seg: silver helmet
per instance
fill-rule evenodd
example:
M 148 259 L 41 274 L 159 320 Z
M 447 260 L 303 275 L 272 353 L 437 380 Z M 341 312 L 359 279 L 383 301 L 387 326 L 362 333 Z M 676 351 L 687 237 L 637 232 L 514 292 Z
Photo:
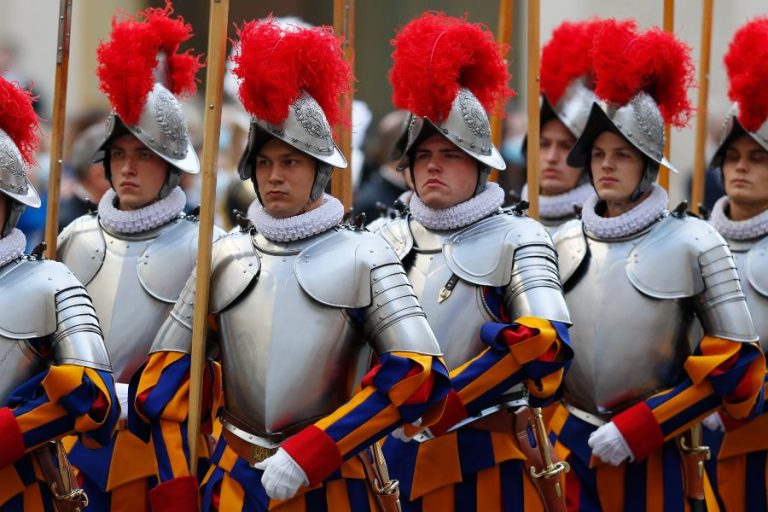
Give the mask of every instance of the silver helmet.
M 768 151 L 768 118 L 766 118 L 756 131 L 748 131 L 739 120 L 739 106 L 735 102 L 731 107 L 725 120 L 721 132 L 719 143 L 710 164 L 711 167 L 721 167 L 723 162 L 725 151 L 730 143 L 736 138 L 742 135 L 747 135 L 765 150 Z
M 627 104 L 616 108 L 602 101 L 593 104 L 586 124 L 583 131 L 568 156 L 568 164 L 574 167 L 582 167 L 587 165 L 592 146 L 596 138 L 604 131 L 608 130 L 620 134 L 638 150 L 655 163 L 663 165 L 674 172 L 678 172 L 663 154 L 665 144 L 664 125 L 664 120 L 656 103 L 646 92 L 639 92 Z
M 172 17 L 173 10 L 169 2 L 164 9 L 148 9 L 139 13 L 137 17 L 121 21 L 113 20 L 113 30 L 109 41 L 101 43 L 98 49 L 99 65 L 97 71 L 101 88 L 114 108 L 107 119 L 104 141 L 94 155 L 94 162 L 103 161 L 107 177 L 111 181 L 109 148 L 115 139 L 126 134 L 133 135 L 152 152 L 171 165 L 168 178 L 160 191 L 160 198 L 167 196 L 178 184 L 181 172 L 196 174 L 200 172 L 200 162 L 192 144 L 183 110 L 175 94 L 193 94 L 196 90 L 195 76 L 202 64 L 197 56 L 189 52 L 179 53 L 179 45 L 193 36 L 191 26 L 179 17 Z M 170 24 L 175 30 L 166 29 Z M 147 37 L 149 31 L 153 37 Z
M 12 200 L 9 206 L 8 216 L 0 234 L 0 238 L 7 236 L 16 226 L 26 206 L 37 208 L 41 206 L 41 200 L 37 192 L 26 176 L 25 165 L 18 147 L 6 132 L 0 129 L 0 191 Z
M 315 178 L 309 197 L 310 202 L 321 197 L 329 181 L 333 168 L 347 168 L 347 160 L 333 140 L 332 124 L 341 120 L 340 102 L 350 85 L 351 69 L 344 59 L 341 46 L 329 27 L 312 27 L 280 22 L 271 17 L 246 23 L 239 30 L 240 40 L 234 43 L 237 49 L 232 58 L 234 65 L 233 72 L 239 81 L 239 96 L 245 109 L 252 115 L 248 141 L 238 165 L 238 172 L 242 180 L 251 179 L 259 197 L 258 185 L 253 172 L 255 159 L 259 151 L 270 139 L 275 138 L 313 158 L 317 165 Z M 281 69 L 290 71 L 277 76 L 272 73 L 276 62 L 280 62 Z
M 155 83 L 144 104 L 139 122 L 134 125 L 128 125 L 113 111 L 109 114 L 106 124 L 105 140 L 97 150 L 95 161 L 106 158 L 110 143 L 117 137 L 127 132 L 133 135 L 154 153 L 181 171 L 192 174 L 200 173 L 200 162 L 190 139 L 186 121 L 181 105 L 175 96 L 163 84 Z
M 741 135 L 747 135 L 768 152 L 768 117 L 764 108 L 768 86 L 768 80 L 764 71 L 765 65 L 765 49 L 768 45 L 768 18 L 763 17 L 751 20 L 739 28 L 731 40 L 728 51 L 724 57 L 724 61 L 729 83 L 728 96 L 733 103 L 724 123 L 719 144 L 712 161 L 712 166 L 720 166 L 726 149 L 732 140 Z
M 545 109 L 549 109 L 553 115 L 557 117 L 570 132 L 578 139 L 586 126 L 592 106 L 597 100 L 594 91 L 585 85 L 583 78 L 570 83 L 565 92 L 555 105 L 551 104 L 546 95 L 542 95 L 542 122 L 545 118 Z
M 489 120 L 486 111 L 472 92 L 465 88 L 461 88 L 453 102 L 450 112 L 443 122 L 439 122 L 426 117 L 420 119 L 414 118 L 409 127 L 408 143 L 405 148 L 403 159 L 408 159 L 415 146 L 426 137 L 434 133 L 442 134 L 460 149 L 485 166 L 501 170 L 506 169 L 506 164 L 500 153 L 491 140 L 491 133 Z M 409 162 L 401 160 L 400 168 L 407 166 Z
M 274 137 L 303 152 L 321 162 L 337 168 L 346 168 L 348 164 L 345 157 L 333 140 L 331 128 L 321 107 L 308 93 L 304 92 L 292 103 L 287 117 L 283 123 L 276 125 L 252 116 L 248 144 L 239 162 L 238 169 L 241 179 L 246 180 L 251 177 L 253 159 L 258 151 L 270 138 Z
M 628 197 L 634 202 L 648 191 L 656 180 L 661 164 L 674 172 L 678 172 L 664 155 L 665 139 L 665 122 L 680 127 L 685 126 L 693 109 L 688 98 L 688 89 L 693 83 L 693 64 L 688 46 L 672 34 L 656 27 L 640 33 L 634 20 L 604 20 L 592 41 L 595 93 L 600 100 L 592 106 L 586 125 L 567 158 L 568 164 L 574 167 L 585 167 L 591 175 L 590 162 L 593 143 L 602 132 L 609 131 L 622 137 L 644 156 L 645 168 L 637 187 Z
M 390 72 L 390 80 L 393 86 L 393 104 L 412 113 L 414 118 L 409 127 L 408 139 L 398 167 L 402 169 L 409 166 L 415 149 L 422 140 L 434 134 L 440 134 L 478 163 L 478 180 L 475 194 L 483 190 L 491 168 L 505 170 L 506 164 L 499 151 L 491 141 L 491 131 L 487 111 L 501 110 L 504 102 L 515 93 L 508 85 L 510 77 L 504 54 L 506 49 L 498 45 L 493 35 L 485 26 L 471 23 L 465 18 L 452 17 L 439 12 L 426 12 L 400 29 L 393 41 L 393 66 Z

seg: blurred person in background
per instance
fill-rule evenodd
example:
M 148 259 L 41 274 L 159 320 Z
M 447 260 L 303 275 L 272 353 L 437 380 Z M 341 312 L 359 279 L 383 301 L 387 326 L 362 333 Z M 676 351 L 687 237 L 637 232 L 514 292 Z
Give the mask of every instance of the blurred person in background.
M 381 213 L 379 205 L 391 206 L 408 188 L 405 179 L 407 174 L 396 170 L 400 157 L 395 146 L 403 132 L 403 128 L 408 117 L 408 112 L 401 110 L 388 113 L 378 122 L 376 134 L 368 151 L 368 161 L 374 169 L 366 182 L 362 183 L 355 197 L 354 213 L 366 213 L 366 222 L 371 222 L 377 219 Z
M 103 164 L 99 162 L 93 162 L 94 155 L 104 139 L 104 130 L 103 123 L 98 123 L 87 128 L 79 134 L 70 151 L 70 155 L 67 161 L 67 168 L 74 179 L 70 197 L 64 197 L 63 190 L 59 210 L 59 231 L 79 217 L 95 209 L 103 194 L 110 188 L 110 184 L 105 175 Z

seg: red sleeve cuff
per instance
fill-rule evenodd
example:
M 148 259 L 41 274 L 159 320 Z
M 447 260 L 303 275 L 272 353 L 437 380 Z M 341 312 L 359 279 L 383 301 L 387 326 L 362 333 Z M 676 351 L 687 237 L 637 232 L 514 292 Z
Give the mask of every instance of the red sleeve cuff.
M 651 410 L 645 402 L 640 402 L 612 418 L 613 423 L 617 426 L 631 450 L 636 460 L 643 460 L 664 444 L 664 436 Z
M 152 489 L 149 494 L 152 512 L 198 512 L 198 490 L 199 486 L 196 477 L 192 476 L 186 476 L 184 477 L 178 477 L 160 484 Z
M 442 415 L 438 421 L 433 425 L 429 427 L 431 432 L 437 436 L 443 434 L 454 425 L 468 416 L 468 413 L 463 404 L 458 394 L 455 390 L 451 389 L 447 396 L 444 410 Z
M 3 447 L 0 451 L 0 468 L 3 468 L 15 462 L 24 456 L 25 452 L 25 448 L 22 434 L 17 423 L 16 419 L 8 407 L 0 408 L 0 439 L 2 439 Z
M 321 482 L 342 465 L 343 459 L 339 449 L 333 439 L 315 425 L 311 425 L 284 442 L 281 446 L 304 470 L 311 485 L 315 485 Z

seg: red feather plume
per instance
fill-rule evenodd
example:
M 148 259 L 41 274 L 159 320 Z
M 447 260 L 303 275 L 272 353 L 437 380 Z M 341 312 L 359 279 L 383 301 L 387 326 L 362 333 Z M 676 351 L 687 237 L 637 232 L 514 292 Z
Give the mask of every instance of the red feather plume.
M 393 98 L 394 105 L 420 116 L 425 116 L 436 122 L 441 122 L 448 116 L 453 102 L 461 87 L 467 88 L 475 95 L 486 110 L 491 113 L 500 113 L 506 100 L 516 94 L 508 85 L 510 77 L 505 58 L 508 46 L 497 44 L 491 31 L 484 25 L 470 23 L 464 18 L 450 17 L 440 12 L 426 12 L 402 28 L 391 42 L 395 48 L 392 54 L 393 64 L 389 77 L 394 89 Z
M 174 11 L 169 0 L 164 8 L 149 8 L 141 12 L 135 17 L 125 16 L 119 22 L 117 16 L 113 18 L 110 41 L 101 43 L 96 51 L 99 64 L 97 71 L 101 90 L 106 94 L 118 116 L 130 126 L 138 123 L 144 103 L 155 82 L 153 71 L 158 64 L 158 52 L 163 51 L 166 55 L 170 83 L 165 84 L 175 95 L 193 95 L 196 91 L 196 74 L 202 66 L 199 55 L 194 55 L 189 51 L 178 53 L 180 44 L 192 37 L 192 27 L 181 18 L 170 18 Z
M 20 85 L 0 77 L 0 127 L 14 142 L 21 154 L 23 161 L 29 165 L 33 164 L 39 136 L 39 119 L 32 106 L 34 98 L 31 92 L 23 89 Z
M 678 127 L 684 127 L 692 116 L 693 108 L 688 97 L 688 88 L 692 86 L 694 68 L 689 47 L 673 35 L 656 28 L 639 34 L 633 20 L 622 21 L 608 20 L 596 33 L 592 52 L 596 81 L 595 92 L 597 96 L 615 105 L 625 105 L 639 92 L 644 91 L 653 98 L 666 122 Z
M 763 17 L 751 21 L 743 26 L 736 32 L 724 59 L 730 83 L 728 94 L 730 99 L 739 104 L 739 120 L 744 128 L 749 131 L 756 131 L 768 118 L 768 17 Z
M 596 31 L 604 21 L 597 19 L 587 21 L 577 22 L 564 22 L 555 29 L 549 42 L 543 47 L 540 66 L 540 81 L 542 93 L 546 95 L 552 105 L 556 105 L 571 82 L 584 76 L 588 87 L 593 87 L 593 71 L 590 51 Z
M 347 100 L 351 79 L 351 68 L 345 60 L 341 44 L 341 38 L 335 36 L 331 27 L 317 27 L 307 28 L 282 26 L 271 16 L 262 20 L 248 22 L 238 29 L 237 50 L 232 58 L 234 65 L 233 72 L 241 81 L 239 95 L 245 109 L 255 117 L 273 124 L 280 124 L 287 118 L 290 106 L 304 91 L 314 98 L 323 110 L 329 123 L 333 125 L 347 122 L 342 115 L 348 106 L 341 102 Z

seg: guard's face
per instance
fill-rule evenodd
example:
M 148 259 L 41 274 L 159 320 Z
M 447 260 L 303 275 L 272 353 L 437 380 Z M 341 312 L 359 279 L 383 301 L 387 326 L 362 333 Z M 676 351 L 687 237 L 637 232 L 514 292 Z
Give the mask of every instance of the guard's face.
M 543 196 L 550 196 L 562 194 L 576 187 L 581 175 L 581 170 L 568 166 L 566 162 L 567 156 L 576 140 L 573 135 L 560 120 L 555 118 L 546 122 L 541 129 L 539 158 L 540 162 L 540 189 Z
M 414 153 L 413 163 L 414 185 L 422 201 L 430 208 L 441 209 L 447 208 L 468 200 L 473 196 L 478 181 L 478 165 L 476 161 L 443 136 L 439 134 L 434 134 L 419 144 Z
M 271 138 L 260 150 L 255 160 L 255 176 L 262 203 L 267 213 L 274 218 L 287 218 L 302 213 L 310 208 L 309 199 L 316 174 L 316 163 L 314 159 L 277 138 Z
M 748 135 L 742 135 L 731 142 L 725 151 L 723 165 L 725 191 L 731 202 L 740 203 L 747 207 L 751 208 L 762 205 L 768 210 L 768 152 Z
M 148 149 L 144 144 L 131 134 L 126 134 L 114 140 L 111 145 L 109 154 L 112 177 L 112 184 L 119 201 L 118 206 L 120 210 L 130 211 L 144 207 L 158 200 L 160 191 L 168 176 L 170 164 Z
M 641 153 L 623 138 L 609 131 L 604 131 L 597 138 L 593 144 L 591 152 L 591 170 L 593 178 L 593 184 L 600 199 L 610 202 L 621 202 L 628 201 L 632 193 L 639 184 L 643 173 L 645 164 Z

